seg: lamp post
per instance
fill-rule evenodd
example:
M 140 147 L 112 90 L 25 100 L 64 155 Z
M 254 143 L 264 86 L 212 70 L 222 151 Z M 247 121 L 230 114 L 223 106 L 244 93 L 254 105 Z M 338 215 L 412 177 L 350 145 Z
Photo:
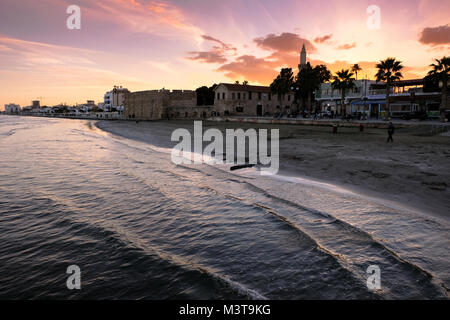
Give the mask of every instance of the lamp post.
M 298 95 L 300 89 L 297 85 L 297 87 L 291 87 L 291 91 L 294 91 L 295 93 L 294 97 L 294 101 L 298 99 L 299 98 Z M 299 104 L 297 100 L 297 114 L 299 111 Z

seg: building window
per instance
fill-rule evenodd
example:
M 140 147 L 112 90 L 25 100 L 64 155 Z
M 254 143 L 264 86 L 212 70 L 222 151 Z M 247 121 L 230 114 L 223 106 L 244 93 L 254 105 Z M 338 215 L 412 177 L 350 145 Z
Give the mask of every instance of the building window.
M 238 100 L 242 99 L 241 98 L 241 93 L 240 92 L 236 95 L 238 95 Z
M 249 100 L 252 100 L 252 92 L 249 92 L 248 94 Z
M 291 95 L 288 95 L 288 101 L 292 100 L 291 99 Z
M 233 91 L 232 95 L 232 99 L 235 100 L 235 93 Z
M 262 94 L 261 96 L 261 92 L 259 92 L 258 95 L 258 100 L 261 100 Z
M 217 99 L 220 100 L 220 93 L 217 93 Z
M 225 100 L 225 93 L 226 92 L 222 93 L 222 99 Z
M 244 108 L 239 106 L 237 107 L 236 108 L 236 112 L 242 113 L 244 110 Z
M 272 97 L 272 95 L 273 94 L 269 93 L 268 98 L 269 101 L 271 101 Z
M 246 98 L 246 93 L 243 93 L 243 100 L 247 99 Z

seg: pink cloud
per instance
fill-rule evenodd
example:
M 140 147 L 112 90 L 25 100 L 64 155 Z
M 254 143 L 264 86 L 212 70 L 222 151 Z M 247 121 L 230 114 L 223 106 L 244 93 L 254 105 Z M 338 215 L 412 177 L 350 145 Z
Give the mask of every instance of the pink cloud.
M 336 49 L 341 50 L 348 50 L 356 47 L 356 42 L 354 42 L 350 44 L 345 44 L 337 46 Z
M 91 3 L 83 9 L 88 11 L 92 16 L 106 20 L 110 20 L 121 25 L 134 32 L 141 32 L 162 35 L 166 35 L 177 34 L 181 32 L 187 33 L 197 38 L 202 34 L 202 31 L 192 23 L 188 19 L 179 7 L 169 3 L 154 0 L 150 1 L 134 0 L 104 0 Z
M 265 37 L 254 39 L 254 41 L 260 48 L 271 51 L 286 52 L 300 52 L 303 44 L 305 44 L 306 50 L 310 53 L 316 52 L 316 48 L 309 40 L 302 38 L 298 35 L 293 33 L 283 33 L 279 35 L 274 34 L 270 34 Z
M 236 61 L 223 65 L 216 70 L 220 72 L 224 72 L 227 77 L 231 79 L 235 79 L 244 78 L 252 82 L 265 83 L 270 83 L 274 78 L 277 73 L 275 69 L 277 62 L 271 62 L 263 58 L 258 58 L 254 56 L 248 55 L 244 55 L 237 58 Z
M 195 55 L 192 57 L 187 57 L 187 59 L 192 60 L 197 60 L 206 63 L 225 63 L 227 60 L 222 52 L 214 49 L 211 51 L 197 51 L 189 52 L 190 55 Z
M 434 46 L 446 44 L 450 44 L 450 27 L 448 24 L 446 25 L 435 27 L 428 27 L 423 29 L 420 35 L 419 41 L 423 44 L 431 45 Z
M 202 35 L 202 38 L 207 41 L 210 41 L 215 42 L 220 44 L 224 50 L 232 50 L 236 51 L 238 49 L 229 44 L 227 44 L 220 40 L 210 36 L 206 35 Z
M 325 35 L 321 37 L 316 37 L 314 40 L 314 42 L 318 43 L 322 43 L 326 42 L 332 38 L 333 34 L 327 34 L 329 35 Z
M 271 34 L 264 37 L 254 39 L 254 43 L 260 48 L 272 52 L 269 56 L 260 58 L 250 55 L 241 55 L 234 61 L 223 65 L 216 71 L 224 72 L 227 77 L 234 80 L 243 78 L 253 82 L 257 82 L 263 84 L 270 84 L 276 75 L 279 69 L 283 67 L 292 67 L 295 71 L 299 61 L 299 55 L 302 45 L 305 44 L 306 49 L 309 53 L 317 51 L 314 45 L 308 40 L 300 37 L 299 35 L 291 33 L 283 33 L 279 35 Z
M 223 63 L 227 62 L 227 55 L 231 50 L 234 54 L 238 49 L 229 44 L 227 44 L 220 40 L 211 36 L 205 35 L 200 36 L 205 40 L 208 41 L 220 44 L 220 46 L 213 46 L 210 50 L 206 51 L 192 51 L 188 53 L 195 56 L 191 57 L 187 57 L 187 59 L 192 60 L 197 60 L 206 63 Z

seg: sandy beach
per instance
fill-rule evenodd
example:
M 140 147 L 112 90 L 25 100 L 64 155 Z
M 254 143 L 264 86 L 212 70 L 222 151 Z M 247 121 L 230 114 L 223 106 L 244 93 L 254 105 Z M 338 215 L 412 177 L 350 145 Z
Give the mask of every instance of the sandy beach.
M 7 195 L 0 203 L 0 224 L 3 229 L 0 250 L 1 281 L 0 297 L 32 298 L 37 297 L 95 299 L 396 299 L 448 299 L 450 286 L 448 198 L 447 177 L 447 136 L 432 137 L 411 128 L 399 130 L 393 145 L 386 145 L 384 130 L 359 133 L 358 128 L 340 128 L 338 135 L 333 135 L 329 127 L 281 126 L 281 169 L 276 176 L 261 175 L 258 167 L 231 171 L 231 164 L 176 164 L 171 161 L 171 133 L 178 128 L 192 129 L 194 122 L 126 122 L 39 118 L 35 117 L 0 117 L 0 164 L 0 190 Z M 60 289 L 67 282 L 66 265 L 73 258 L 84 270 L 88 284 L 79 292 Z M 376 265 L 381 269 L 382 288 L 374 292 L 367 286 L 367 268 Z M 203 129 L 249 127 L 229 122 L 203 122 Z
M 222 122 L 203 122 L 204 130 L 213 127 L 222 130 L 229 128 L 256 128 L 280 129 L 280 175 L 305 177 L 337 185 L 366 196 L 395 202 L 412 209 L 448 220 L 450 211 L 450 140 L 448 136 L 442 135 L 431 136 L 428 126 L 421 126 L 397 129 L 394 138 L 395 142 L 391 144 L 386 143 L 387 134 L 385 129 L 367 129 L 362 132 L 357 128 L 340 128 L 337 135 L 332 134 L 330 127 L 291 125 L 269 125 Z M 170 134 L 177 128 L 186 128 L 192 131 L 193 123 L 189 121 L 139 122 L 113 122 L 101 121 L 96 124 L 99 128 L 120 136 L 146 142 L 162 147 L 172 147 L 176 144 L 170 141 Z

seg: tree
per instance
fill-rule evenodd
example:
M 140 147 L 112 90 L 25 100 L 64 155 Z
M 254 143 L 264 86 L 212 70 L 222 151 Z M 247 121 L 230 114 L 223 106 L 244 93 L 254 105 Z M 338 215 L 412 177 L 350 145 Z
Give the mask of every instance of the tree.
M 327 69 L 326 65 L 321 64 L 314 67 L 314 69 L 318 78 L 318 80 L 320 84 L 322 83 L 329 82 L 331 78 L 331 72 Z
M 281 102 L 282 98 L 285 94 L 289 93 L 294 82 L 294 76 L 292 70 L 292 68 L 283 68 L 280 72 L 280 73 L 270 86 L 271 92 L 276 94 L 278 95 L 278 99 L 280 103 L 280 108 L 281 106 Z
M 208 88 L 207 86 L 203 86 L 199 88 L 196 89 L 197 97 L 197 106 L 210 105 L 214 105 L 215 93 L 214 89 L 218 86 L 215 83 L 214 85 Z
M 360 64 L 354 64 L 351 69 L 352 72 L 355 73 L 356 79 L 357 81 L 358 76 L 358 72 L 362 70 L 362 68 L 358 65 Z
M 341 71 L 336 72 L 336 76 L 333 76 L 333 80 L 332 85 L 333 89 L 339 90 L 341 93 L 341 108 L 340 113 L 345 115 L 346 111 L 344 107 L 345 97 L 347 91 L 354 88 L 355 86 L 354 81 L 353 74 L 350 70 L 346 70 L 342 69 Z
M 318 81 L 316 74 L 311 66 L 309 62 L 298 72 L 296 82 L 296 86 L 300 89 L 297 93 L 303 113 L 305 112 L 305 109 L 308 109 L 311 113 L 312 109 L 312 95 L 317 85 Z
M 401 72 L 403 68 L 402 62 L 397 60 L 394 58 L 388 58 L 383 61 L 381 61 L 375 66 L 379 69 L 376 75 L 376 82 L 384 81 L 386 84 L 386 108 L 389 113 L 389 117 L 391 114 L 391 108 L 389 98 L 390 93 L 390 89 L 394 82 L 400 80 L 403 76 Z
M 331 72 L 330 72 L 326 66 L 326 65 L 321 64 L 314 67 L 314 71 L 317 78 L 317 80 L 315 83 L 314 91 L 318 90 L 321 88 L 321 84 L 329 82 L 331 80 L 332 76 Z
M 435 63 L 431 64 L 432 70 L 429 71 L 428 76 L 429 78 L 438 82 L 442 82 L 442 96 L 440 110 L 440 117 L 441 121 L 445 121 L 445 112 L 448 107 L 447 88 L 448 90 L 448 77 L 450 66 L 450 57 L 445 56 L 440 59 L 435 59 Z
M 436 75 L 432 75 L 431 76 L 430 71 L 427 76 L 424 77 L 424 82 L 423 91 L 428 93 L 429 92 L 436 92 L 440 90 L 441 90 L 439 82 L 440 82 Z
M 318 65 L 312 68 L 309 62 L 299 71 L 294 85 L 299 88 L 299 91 L 296 91 L 296 99 L 299 99 L 301 102 L 303 113 L 305 110 L 305 105 L 312 113 L 312 103 L 313 93 L 320 88 L 320 83 L 328 82 L 331 78 L 331 73 L 325 65 Z M 305 104 L 305 100 L 307 103 Z

